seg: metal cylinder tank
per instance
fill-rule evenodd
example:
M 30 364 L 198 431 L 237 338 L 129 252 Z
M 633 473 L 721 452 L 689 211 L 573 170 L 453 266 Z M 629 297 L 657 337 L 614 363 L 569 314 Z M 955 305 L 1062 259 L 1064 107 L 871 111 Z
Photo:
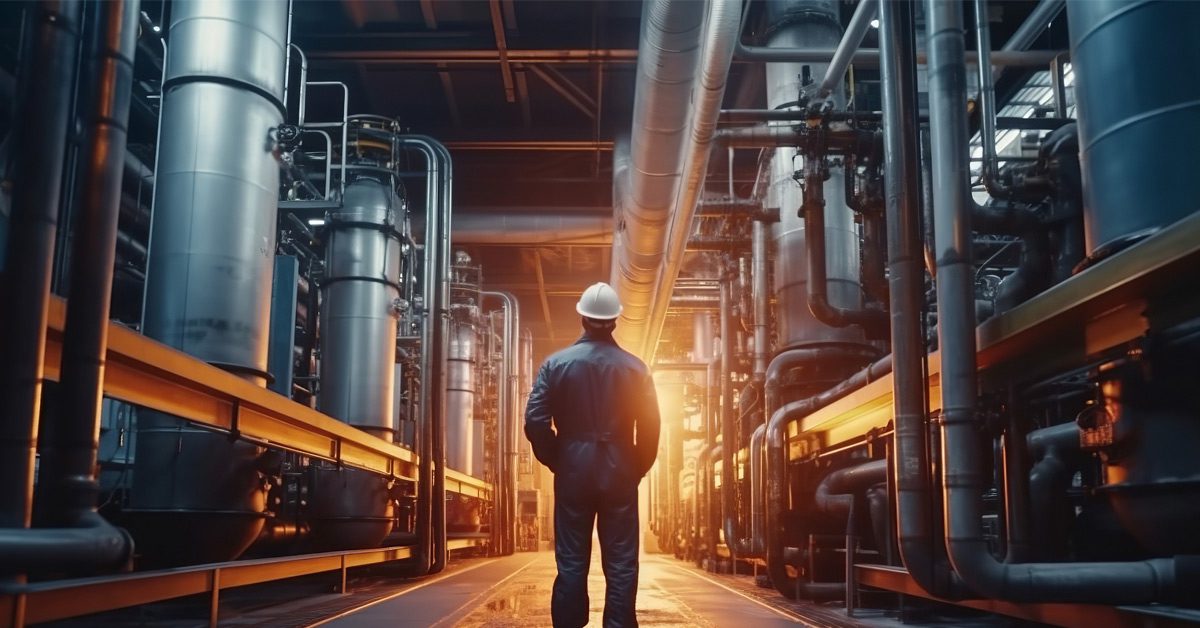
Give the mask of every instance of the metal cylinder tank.
M 449 468 L 471 475 L 476 475 L 481 471 L 474 468 L 475 431 L 474 410 L 476 387 L 475 377 L 476 363 L 476 332 L 474 324 L 456 315 L 451 324 L 449 339 L 446 423 L 446 463 Z M 455 308 L 456 314 L 475 308 Z
M 163 92 L 152 228 L 142 329 L 147 336 L 265 385 L 279 169 L 273 153 L 272 134 L 282 120 L 288 3 L 230 0 L 201 2 L 181 0 L 172 4 L 166 75 Z M 145 411 L 139 417 L 134 478 L 130 496 L 129 523 L 140 551 L 150 563 L 205 562 L 233 559 L 256 538 L 265 518 L 266 482 L 261 470 L 271 466 L 262 449 L 209 431 L 198 430 L 175 418 Z
M 395 389 L 397 319 L 401 287 L 401 238 L 403 227 L 403 205 L 387 180 L 361 176 L 346 185 L 340 207 L 327 215 L 325 276 L 321 284 L 321 385 L 317 408 L 337 419 L 389 441 L 394 439 L 393 404 Z M 394 515 L 388 479 L 362 470 L 315 464 L 309 471 L 309 506 L 306 516 L 312 528 L 314 548 L 324 550 L 351 549 L 377 546 L 391 530 Z
M 400 296 L 401 247 L 400 240 L 403 223 L 402 203 L 389 184 L 372 178 L 358 178 L 346 186 L 341 207 L 327 216 L 325 278 L 322 282 L 321 339 L 321 387 L 317 406 L 322 412 L 387 440 L 392 440 L 394 426 L 392 421 L 398 304 Z
M 1078 105 L 1079 143 L 1084 189 L 1085 236 L 1088 256 L 1095 259 L 1200 209 L 1200 189 L 1192 184 L 1200 165 L 1200 82 L 1183 70 L 1200 66 L 1200 2 L 1129 2 L 1125 0 L 1072 0 L 1067 3 L 1074 85 Z
M 792 174 L 801 168 L 802 159 L 794 148 L 776 149 L 771 164 L 767 206 L 780 208 L 780 221 L 771 227 L 776 249 L 773 287 L 776 299 L 780 350 L 818 344 L 865 344 L 863 332 L 856 326 L 834 328 L 818 321 L 810 312 L 807 301 L 807 265 L 805 259 L 805 225 L 797 213 L 802 203 L 802 191 Z M 837 307 L 860 308 L 862 300 L 858 238 L 853 212 L 846 206 L 843 174 L 840 168 L 830 168 L 830 177 L 825 183 L 825 231 L 829 301 Z M 768 45 L 772 47 L 835 48 L 841 37 L 837 1 L 829 0 L 798 2 L 768 2 L 769 21 L 776 27 Z M 804 81 L 820 82 L 829 64 L 773 63 L 766 66 L 768 107 L 773 108 L 796 101 Z M 842 104 L 840 84 L 834 94 L 835 102 Z

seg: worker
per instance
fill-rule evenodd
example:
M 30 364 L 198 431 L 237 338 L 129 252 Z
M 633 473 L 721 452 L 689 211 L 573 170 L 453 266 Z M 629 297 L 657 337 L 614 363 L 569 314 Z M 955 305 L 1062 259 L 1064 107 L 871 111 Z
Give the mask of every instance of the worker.
M 619 347 L 612 335 L 622 308 L 614 289 L 602 282 L 585 289 L 575 308 L 582 318 L 583 335 L 576 343 L 550 356 L 542 365 L 527 402 L 525 432 L 537 459 L 554 473 L 555 506 L 554 519 L 555 547 L 558 574 L 553 586 L 551 606 L 554 627 L 586 626 L 589 616 L 587 583 L 594 525 L 598 531 L 606 590 L 603 623 L 604 627 L 637 627 L 635 608 L 639 563 L 638 484 L 653 464 L 658 445 L 660 421 L 653 383 L 645 363 Z

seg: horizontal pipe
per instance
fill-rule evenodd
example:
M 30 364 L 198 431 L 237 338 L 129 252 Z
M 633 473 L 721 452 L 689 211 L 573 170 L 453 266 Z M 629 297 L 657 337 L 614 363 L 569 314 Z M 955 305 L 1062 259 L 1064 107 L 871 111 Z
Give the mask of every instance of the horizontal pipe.
M 826 48 L 776 48 L 752 46 L 738 44 L 735 50 L 735 60 L 774 63 L 829 63 L 837 50 Z M 1018 51 L 994 51 L 991 60 L 992 65 L 999 66 L 1042 68 L 1065 52 L 1056 50 Z M 880 49 L 860 49 L 852 54 L 851 64 L 863 67 L 877 67 L 880 63 Z M 966 54 L 968 64 L 977 62 L 977 56 L 973 51 Z M 917 59 L 918 64 L 927 64 L 926 55 L 918 52 Z
M 499 50 L 417 50 L 392 49 L 372 51 L 352 50 L 308 50 L 309 61 L 338 60 L 365 63 L 423 64 L 500 63 L 501 57 Z M 591 64 L 601 62 L 635 63 L 638 59 L 638 49 L 547 49 L 543 50 L 507 49 L 506 54 L 509 63 L 576 63 Z

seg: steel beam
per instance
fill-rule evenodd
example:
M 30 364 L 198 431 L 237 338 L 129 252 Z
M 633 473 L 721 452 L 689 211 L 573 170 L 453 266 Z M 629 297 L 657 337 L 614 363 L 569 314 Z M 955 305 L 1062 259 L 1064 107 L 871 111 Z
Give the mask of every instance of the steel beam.
M 515 97 L 513 76 L 508 54 L 504 25 L 501 13 L 500 0 L 490 0 L 490 8 L 491 20 L 496 42 L 506 99 L 510 103 L 515 102 Z
M 308 53 L 309 60 L 339 60 L 363 63 L 407 64 L 466 63 L 496 63 L 502 61 L 499 50 L 387 50 L 367 51 L 337 50 L 325 51 L 315 50 Z M 546 64 L 579 63 L 583 64 L 600 63 L 637 63 L 637 49 L 508 49 L 506 53 L 506 61 L 513 63 L 537 63 Z
M 543 68 L 531 63 L 527 68 L 540 78 L 551 88 L 593 121 L 596 119 L 595 104 L 585 92 L 551 67 Z
M 554 331 L 553 322 L 550 312 L 545 284 L 541 254 L 541 250 L 535 250 L 535 268 L 540 302 L 547 330 L 547 334 L 551 342 L 556 342 Z

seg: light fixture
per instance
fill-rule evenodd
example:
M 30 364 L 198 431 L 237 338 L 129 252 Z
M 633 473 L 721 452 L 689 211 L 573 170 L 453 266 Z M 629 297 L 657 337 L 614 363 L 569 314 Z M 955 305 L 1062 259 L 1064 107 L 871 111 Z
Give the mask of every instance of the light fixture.
M 879 20 L 876 18 L 877 19 L 872 19 L 870 22 L 870 26 L 873 28 L 878 29 L 880 24 Z
M 323 226 L 326 220 L 318 218 L 308 220 L 308 224 L 311 226 Z
M 152 27 L 152 31 L 156 33 L 160 33 L 162 28 L 158 25 L 153 25 Z

